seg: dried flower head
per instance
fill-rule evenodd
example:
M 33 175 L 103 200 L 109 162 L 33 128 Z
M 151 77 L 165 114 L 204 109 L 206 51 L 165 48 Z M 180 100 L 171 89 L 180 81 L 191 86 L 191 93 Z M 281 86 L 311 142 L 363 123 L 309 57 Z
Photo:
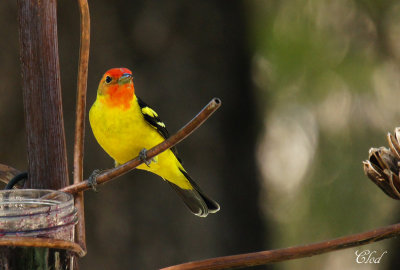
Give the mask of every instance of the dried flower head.
M 395 135 L 388 133 L 389 149 L 384 147 L 376 148 L 371 148 L 369 151 L 369 159 L 363 162 L 364 166 L 364 171 L 369 178 L 377 185 L 389 196 L 394 199 L 400 200 L 400 180 L 399 176 L 400 162 L 400 127 L 395 128 Z

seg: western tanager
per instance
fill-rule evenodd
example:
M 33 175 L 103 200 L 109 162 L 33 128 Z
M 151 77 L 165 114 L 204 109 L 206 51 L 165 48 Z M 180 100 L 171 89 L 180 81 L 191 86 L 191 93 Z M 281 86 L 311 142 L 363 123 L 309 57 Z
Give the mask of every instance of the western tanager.
M 103 76 L 98 86 L 97 97 L 89 112 L 89 118 L 92 130 L 96 139 L 100 145 L 115 161 L 116 165 L 125 163 L 139 155 L 145 157 L 145 149 L 149 149 L 163 141 L 169 136 L 165 125 L 158 116 L 158 114 L 145 103 L 135 95 L 132 73 L 128 68 L 114 68 L 107 71 Z M 189 176 L 183 167 L 180 160 L 177 156 L 176 149 L 172 148 L 158 155 L 150 162 L 147 161 L 136 168 L 148 171 L 158 175 L 168 182 L 180 196 L 191 211 L 196 215 L 201 217 L 205 217 L 210 213 L 216 213 L 220 208 L 218 203 L 206 196 L 199 187 Z

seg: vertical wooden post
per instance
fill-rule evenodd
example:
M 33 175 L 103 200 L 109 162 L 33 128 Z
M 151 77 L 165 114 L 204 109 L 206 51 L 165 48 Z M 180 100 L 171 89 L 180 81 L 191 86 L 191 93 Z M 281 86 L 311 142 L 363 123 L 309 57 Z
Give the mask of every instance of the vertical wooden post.
M 68 184 L 68 173 L 64 127 L 63 120 L 58 48 L 57 25 L 56 0 L 17 0 L 18 12 L 22 85 L 28 159 L 28 180 L 24 187 L 40 189 L 60 189 Z M 50 249 L 26 248 L 27 252 L 19 253 L 15 248 L 10 255 L 2 254 L 1 257 L 5 259 L 6 264 L 14 265 L 15 269 L 32 269 L 36 267 L 29 263 L 33 260 L 48 269 L 54 266 L 51 260 L 54 256 L 60 258 L 66 251 Z M 63 260 L 56 263 L 60 269 L 72 269 L 72 255 L 67 255 Z M 12 262 L 19 262 L 18 266 Z
M 35 188 L 58 189 L 68 185 L 68 175 L 66 149 L 63 121 L 60 76 L 58 51 L 57 28 L 56 0 L 18 0 L 18 12 L 20 47 L 20 56 L 22 72 L 22 84 L 26 130 L 29 181 L 27 181 L 26 187 Z

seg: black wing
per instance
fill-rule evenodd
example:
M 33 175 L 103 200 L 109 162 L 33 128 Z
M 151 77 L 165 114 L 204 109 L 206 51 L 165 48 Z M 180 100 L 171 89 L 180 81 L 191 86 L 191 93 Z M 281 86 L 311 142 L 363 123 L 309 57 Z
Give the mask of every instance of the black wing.
M 143 116 L 147 123 L 149 123 L 152 127 L 156 129 L 161 136 L 165 139 L 169 138 L 169 133 L 163 121 L 159 118 L 157 113 L 155 111 L 139 98 L 137 96 L 138 103 L 141 110 Z M 172 151 L 181 163 L 182 163 L 181 159 L 178 156 L 177 150 L 175 146 L 171 148 Z

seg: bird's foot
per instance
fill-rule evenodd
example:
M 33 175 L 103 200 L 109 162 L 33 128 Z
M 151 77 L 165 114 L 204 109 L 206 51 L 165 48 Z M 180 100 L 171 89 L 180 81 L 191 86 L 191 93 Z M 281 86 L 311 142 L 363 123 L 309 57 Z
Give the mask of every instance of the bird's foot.
M 144 163 L 149 167 L 150 167 L 151 162 L 156 160 L 154 158 L 150 160 L 147 159 L 147 150 L 148 149 L 144 148 L 140 151 L 139 156 L 140 160 Z
M 106 170 L 95 169 L 89 177 L 88 179 L 88 183 L 91 187 L 93 190 L 93 191 L 97 192 L 97 187 L 98 183 L 97 182 L 97 178 L 101 173 L 105 171 Z

